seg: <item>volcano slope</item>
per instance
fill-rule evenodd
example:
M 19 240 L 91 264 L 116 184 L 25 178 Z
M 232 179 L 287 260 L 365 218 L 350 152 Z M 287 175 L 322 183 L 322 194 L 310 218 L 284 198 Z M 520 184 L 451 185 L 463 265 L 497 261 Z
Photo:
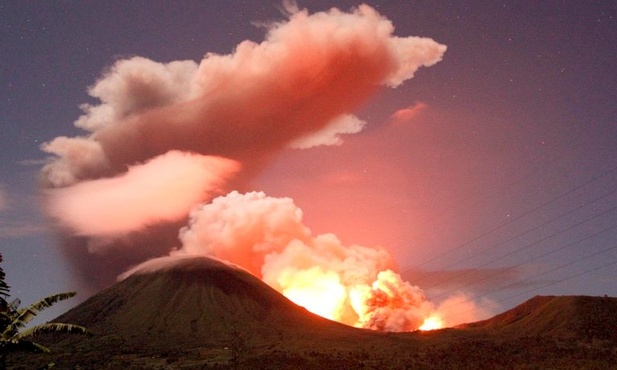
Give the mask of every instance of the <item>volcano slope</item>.
M 538 297 L 491 319 L 454 328 L 429 332 L 385 333 L 353 328 L 321 318 L 296 305 L 244 270 L 208 258 L 186 258 L 173 261 L 154 271 L 143 270 L 99 293 L 55 320 L 84 325 L 96 334 L 92 337 L 43 336 L 35 339 L 51 347 L 52 354 L 31 355 L 21 354 L 9 357 L 9 368 L 20 369 L 38 368 L 50 362 L 56 363 L 54 369 L 180 369 L 225 368 L 265 369 L 452 368 L 617 368 L 617 299 L 584 297 Z

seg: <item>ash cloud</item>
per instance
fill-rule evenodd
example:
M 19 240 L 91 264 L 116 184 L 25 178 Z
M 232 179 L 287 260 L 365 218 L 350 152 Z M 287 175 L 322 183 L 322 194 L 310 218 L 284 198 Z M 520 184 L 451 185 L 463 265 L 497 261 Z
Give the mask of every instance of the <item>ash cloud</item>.
M 165 64 L 139 57 L 117 61 L 89 90 L 89 95 L 100 100 L 100 105 L 82 105 L 84 113 L 74 124 L 85 131 L 81 137 L 59 137 L 42 146 L 42 150 L 56 157 L 41 171 L 50 214 L 63 231 L 64 251 L 79 275 L 96 288 L 104 287 L 129 267 L 150 258 L 165 255 L 181 245 L 177 235 L 193 207 L 232 190 L 250 191 L 250 179 L 261 170 L 276 153 L 286 147 L 306 148 L 321 145 L 341 145 L 341 135 L 360 132 L 365 123 L 352 115 L 353 110 L 384 86 L 395 87 L 412 77 L 418 68 L 435 64 L 441 60 L 446 47 L 428 38 L 394 36 L 394 25 L 365 4 L 347 13 L 334 9 L 313 14 L 288 6 L 292 13 L 287 20 L 269 25 L 263 43 L 244 41 L 229 55 L 206 54 L 200 62 L 178 61 Z M 184 248 L 189 248 L 189 230 L 183 231 Z M 183 168 L 192 168 L 190 176 L 184 176 Z M 334 243 L 335 236 L 327 236 L 325 243 Z M 299 236 L 308 232 L 297 225 Z M 225 254 L 222 247 L 212 254 Z M 273 243 L 289 242 L 280 240 L 273 236 Z M 172 164 L 172 157 L 182 164 Z M 272 248 L 263 243 L 260 248 Z
M 255 156 L 264 157 L 284 147 L 291 141 L 318 132 L 350 112 L 382 86 L 396 86 L 412 76 L 419 67 L 432 65 L 441 60 L 445 47 L 430 39 L 414 37 L 401 38 L 392 35 L 394 29 L 391 23 L 368 6 L 361 6 L 349 14 L 335 10 L 310 15 L 304 11 L 293 13 L 288 21 L 271 25 L 263 43 L 241 42 L 232 55 L 207 54 L 198 65 L 191 61 L 162 64 L 140 57 L 119 61 L 89 90 L 90 95 L 102 101 L 98 106 L 84 106 L 85 114 L 77 120 L 76 125 L 93 133 L 86 137 L 57 139 L 44 146 L 44 150 L 60 157 L 44 169 L 45 176 L 53 186 L 63 186 L 81 180 L 106 176 L 124 171 L 127 166 L 175 150 L 222 156 L 250 163 Z M 352 124 L 339 128 L 339 132 L 356 132 L 359 125 L 351 120 Z M 325 142 L 332 142 L 332 135 L 325 135 Z M 69 173 L 62 176 L 56 176 L 56 172 Z M 60 182 L 57 177 L 69 178 Z

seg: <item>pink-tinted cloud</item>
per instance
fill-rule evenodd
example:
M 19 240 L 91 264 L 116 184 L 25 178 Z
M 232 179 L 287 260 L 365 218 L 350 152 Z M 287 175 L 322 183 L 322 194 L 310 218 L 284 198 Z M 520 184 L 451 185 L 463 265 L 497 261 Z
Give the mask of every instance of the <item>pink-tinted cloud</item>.
M 184 217 L 195 204 L 208 200 L 219 193 L 229 177 L 239 169 L 238 164 L 231 160 L 215 157 L 209 157 L 179 152 L 169 152 L 144 164 L 133 166 L 124 174 L 113 178 L 85 181 L 69 187 L 47 190 L 48 204 L 48 212 L 63 224 L 74 230 L 77 234 L 99 236 L 122 234 L 132 232 L 157 223 L 178 221 Z
M 254 164 L 255 160 L 286 146 L 291 141 L 333 126 L 331 122 L 350 112 L 364 101 L 382 85 L 396 86 L 412 76 L 419 67 L 432 65 L 440 60 L 446 47 L 426 38 L 393 36 L 393 25 L 368 6 L 361 6 L 349 14 L 334 10 L 309 15 L 305 10 L 294 13 L 289 20 L 271 26 L 265 40 L 259 44 L 248 41 L 240 43 L 232 55 L 207 54 L 198 66 L 192 62 L 176 62 L 161 64 L 139 57 L 117 62 L 89 93 L 102 101 L 99 106 L 83 106 L 86 113 L 75 124 L 94 133 L 83 140 L 95 141 L 91 148 L 101 148 L 105 156 L 83 162 L 75 161 L 70 151 L 55 149 L 53 142 L 44 149 L 60 157 L 44 170 L 48 178 L 67 177 L 67 170 L 77 181 L 123 171 L 128 166 L 174 149 L 228 157 Z M 343 133 L 356 132 L 361 128 L 358 122 L 348 121 L 354 123 L 334 130 Z M 326 142 L 338 142 L 331 134 L 326 136 Z M 49 180 L 55 187 L 64 183 Z M 58 169 L 63 175 L 55 175 Z M 245 163 L 247 169 L 253 166 Z
M 289 144 L 289 148 L 300 149 L 305 149 L 323 145 L 330 146 L 337 146 L 342 144 L 343 140 L 339 135 L 357 133 L 363 130 L 366 122 L 352 115 L 343 115 L 333 120 L 321 129 L 315 132 L 310 133 L 306 135 L 293 140 Z
M 318 314 L 347 324 L 376 330 L 397 331 L 416 331 L 429 316 L 438 315 L 443 322 L 452 325 L 475 319 L 485 318 L 490 310 L 478 309 L 477 305 L 458 291 L 447 297 L 438 307 L 428 299 L 421 288 L 411 284 L 394 271 L 390 254 L 382 248 L 343 244 L 333 233 L 315 235 L 304 223 L 301 211 L 290 198 L 273 198 L 259 192 L 245 193 L 232 192 L 192 211 L 188 227 L 183 228 L 179 234 L 183 245 L 172 253 L 172 257 L 209 256 L 230 262 L 246 269 L 295 302 Z M 144 263 L 134 270 L 164 268 L 175 259 L 174 258 Z M 490 302 L 481 302 L 484 307 Z
M 289 198 L 270 198 L 261 193 L 254 192 L 243 194 L 234 191 L 225 196 L 214 199 L 211 203 L 202 205 L 192 211 L 188 226 L 180 231 L 180 238 L 183 244 L 182 253 L 206 255 L 210 255 L 239 264 L 257 276 L 261 275 L 261 269 L 265 255 L 281 249 L 293 240 L 306 241 L 310 238 L 310 231 L 302 222 L 302 213 Z
M 304 148 L 320 145 L 337 145 L 341 143 L 340 135 L 359 132 L 365 123 L 352 115 L 355 109 L 383 87 L 395 87 L 412 77 L 418 68 L 435 64 L 441 60 L 446 47 L 428 38 L 394 36 L 392 23 L 365 4 L 347 13 L 334 9 L 313 14 L 288 7 L 293 12 L 286 21 L 270 24 L 263 42 L 243 41 L 228 55 L 207 54 L 200 62 L 180 61 L 163 64 L 139 57 L 117 61 L 89 91 L 90 95 L 100 100 L 100 105 L 83 105 L 84 115 L 75 122 L 77 126 L 88 131 L 83 137 L 56 139 L 43 146 L 44 150 L 56 156 L 42 171 L 46 182 L 50 213 L 67 227 L 81 235 L 92 236 L 127 234 L 112 246 L 97 248 L 101 262 L 86 261 L 89 256 L 81 254 L 75 259 L 85 272 L 90 272 L 97 263 L 113 270 L 109 274 L 121 272 L 128 264 L 121 261 L 126 252 L 132 265 L 139 258 L 158 256 L 176 246 L 177 228 L 192 208 L 207 200 L 213 179 L 218 190 L 251 190 L 251 180 L 267 166 L 275 155 L 289 146 Z M 215 171 L 210 176 L 197 168 L 189 177 L 180 174 L 182 168 L 191 168 L 200 156 L 216 156 L 240 162 L 242 168 L 234 177 Z M 72 249 L 101 244 L 86 238 L 68 239 Z M 176 151 L 195 154 L 176 166 L 167 153 Z M 160 240 L 169 243 L 152 249 L 151 240 Z M 130 240 L 130 251 L 123 251 Z
M 45 165 L 42 170 L 43 176 L 49 186 L 56 187 L 67 186 L 76 183 L 79 179 L 95 177 L 100 173 L 107 171 L 109 166 L 105 155 L 99 142 L 85 137 L 76 137 L 70 138 L 62 136 L 56 138 L 49 142 L 42 145 L 40 150 L 60 157 Z
M 102 104 L 98 105 L 83 104 L 81 107 L 85 114 L 75 122 L 75 126 L 93 132 L 115 124 L 130 116 L 158 107 L 166 106 L 196 97 L 198 85 L 195 77 L 198 67 L 197 63 L 190 61 L 177 61 L 165 64 L 156 62 L 142 57 L 135 57 L 125 60 L 120 60 L 94 85 L 88 91 L 91 96 L 100 100 Z
M 400 109 L 395 112 L 390 116 L 390 120 L 395 124 L 401 124 L 409 121 L 413 119 L 422 110 L 426 109 L 427 105 L 422 102 L 417 102 L 407 107 Z

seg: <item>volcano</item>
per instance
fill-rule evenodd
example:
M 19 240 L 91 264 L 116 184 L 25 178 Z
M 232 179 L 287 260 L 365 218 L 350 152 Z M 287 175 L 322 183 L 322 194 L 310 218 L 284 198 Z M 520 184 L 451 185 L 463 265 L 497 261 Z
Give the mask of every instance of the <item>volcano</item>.
M 53 361 L 57 369 L 191 369 L 214 368 L 283 369 L 432 368 L 515 368 L 535 367 L 566 368 L 617 367 L 617 326 L 614 313 L 617 306 L 617 299 L 606 297 L 538 297 L 491 319 L 458 327 L 429 332 L 387 333 L 354 328 L 319 317 L 298 306 L 241 268 L 205 257 L 154 260 L 131 273 L 128 277 L 94 296 L 54 320 L 84 325 L 96 334 L 91 337 L 67 336 L 46 336 L 35 339 L 51 347 L 53 353 L 44 355 L 16 355 L 9 358 L 9 368 L 22 369 L 36 368 Z
M 176 259 L 164 258 L 150 262 L 163 263 L 163 267 L 156 267 L 155 272 L 150 272 L 148 263 L 118 284 L 90 299 L 57 319 L 69 322 L 82 323 L 96 332 L 131 337 L 137 333 L 155 337 L 161 332 L 167 341 L 170 337 L 183 343 L 189 337 L 189 342 L 226 338 L 235 332 L 265 338 L 294 328 L 306 330 L 317 327 L 331 326 L 341 331 L 349 331 L 349 327 L 323 319 L 294 304 L 251 274 L 240 268 L 220 261 L 202 257 Z

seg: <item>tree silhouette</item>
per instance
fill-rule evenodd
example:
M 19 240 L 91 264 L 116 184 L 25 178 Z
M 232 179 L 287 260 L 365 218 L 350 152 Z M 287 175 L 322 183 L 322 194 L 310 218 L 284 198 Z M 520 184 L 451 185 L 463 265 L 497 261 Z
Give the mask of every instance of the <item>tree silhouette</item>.
M 0 310 L 4 311 L 7 307 L 7 303 L 6 299 L 8 298 L 10 289 L 5 280 L 5 274 L 1 266 L 0 267 Z M 2 254 L 0 254 L 0 263 L 2 263 L 3 259 Z
M 71 292 L 57 294 L 46 297 L 35 303 L 25 308 L 19 308 L 20 301 L 17 299 L 9 303 L 8 301 L 10 289 L 5 280 L 5 273 L 0 266 L 0 369 L 6 369 L 6 359 L 8 354 L 16 351 L 39 352 L 50 352 L 49 348 L 27 339 L 28 338 L 41 333 L 64 333 L 91 334 L 87 329 L 81 326 L 77 325 L 62 323 L 47 323 L 26 328 L 26 325 L 32 321 L 41 310 L 47 308 L 60 301 L 73 297 L 77 293 Z M 0 262 L 2 262 L 2 256 L 0 253 Z

